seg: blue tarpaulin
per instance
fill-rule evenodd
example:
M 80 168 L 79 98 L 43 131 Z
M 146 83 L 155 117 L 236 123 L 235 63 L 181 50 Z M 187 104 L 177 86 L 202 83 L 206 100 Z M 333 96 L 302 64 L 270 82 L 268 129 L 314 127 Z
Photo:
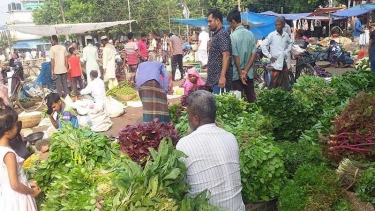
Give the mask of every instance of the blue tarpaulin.
M 11 47 L 14 49 L 32 49 L 32 45 L 31 47 L 28 43 L 22 42 L 20 43 L 15 44 Z
M 274 16 L 264 15 L 256 13 L 250 12 L 242 12 L 241 15 L 243 24 L 249 25 L 250 27 L 250 31 L 252 31 L 256 38 L 257 39 L 261 39 L 266 36 L 271 32 L 275 30 L 275 23 L 276 17 Z M 208 24 L 207 18 L 189 19 L 183 19 L 171 18 L 171 21 L 178 23 L 179 23 L 196 27 L 200 27 L 205 26 L 206 28 Z M 229 29 L 229 25 L 224 17 L 223 22 L 223 26 L 227 29 Z
M 367 4 L 360 4 L 350 8 L 338 12 L 332 13 L 332 15 L 345 17 L 349 17 L 361 15 L 369 12 L 373 10 L 375 10 L 375 3 L 369 3 Z

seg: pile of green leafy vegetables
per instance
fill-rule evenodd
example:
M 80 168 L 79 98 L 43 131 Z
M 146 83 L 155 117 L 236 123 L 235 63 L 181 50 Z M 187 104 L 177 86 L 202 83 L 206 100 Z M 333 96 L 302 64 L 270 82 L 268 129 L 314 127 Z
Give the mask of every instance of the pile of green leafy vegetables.
M 186 166 L 178 159 L 186 156 L 181 152 L 176 150 L 171 141 L 161 141 L 158 147 L 159 152 L 149 147 L 153 160 L 148 159 L 143 166 L 133 161 L 125 154 L 121 152 L 118 142 L 112 142 L 104 135 L 93 132 L 88 129 L 76 129 L 70 124 L 66 124 L 61 130 L 52 136 L 50 152 L 48 159 L 40 164 L 34 178 L 42 189 L 43 193 L 38 199 L 39 210 L 93 210 L 97 211 L 118 210 L 132 211 L 139 210 L 221 210 L 208 204 L 208 193 L 203 192 L 197 196 L 190 196 L 187 192 L 189 187 L 185 184 Z

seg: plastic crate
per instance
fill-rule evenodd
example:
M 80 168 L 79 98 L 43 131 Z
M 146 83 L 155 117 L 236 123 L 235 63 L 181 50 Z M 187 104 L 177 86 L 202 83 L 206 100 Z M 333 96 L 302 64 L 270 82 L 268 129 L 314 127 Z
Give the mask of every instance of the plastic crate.
M 246 204 L 246 211 L 277 211 L 277 199 L 273 199 L 273 200 L 261 202 L 251 202 Z

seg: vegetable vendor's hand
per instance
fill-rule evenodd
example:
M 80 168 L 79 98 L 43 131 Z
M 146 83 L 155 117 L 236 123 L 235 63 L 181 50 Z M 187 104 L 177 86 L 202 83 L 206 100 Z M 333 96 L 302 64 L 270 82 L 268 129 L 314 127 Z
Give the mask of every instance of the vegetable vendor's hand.
M 226 83 L 226 79 L 225 76 L 220 76 L 219 82 L 218 85 L 220 88 L 224 88 Z
M 273 64 L 276 60 L 276 58 L 272 57 L 271 56 L 270 60 Z
M 41 193 L 41 189 L 37 186 L 33 188 L 32 187 L 33 191 L 31 195 L 30 193 L 31 196 L 35 198 Z
M 33 181 L 30 181 L 29 183 L 31 187 L 37 187 L 37 183 L 34 179 Z

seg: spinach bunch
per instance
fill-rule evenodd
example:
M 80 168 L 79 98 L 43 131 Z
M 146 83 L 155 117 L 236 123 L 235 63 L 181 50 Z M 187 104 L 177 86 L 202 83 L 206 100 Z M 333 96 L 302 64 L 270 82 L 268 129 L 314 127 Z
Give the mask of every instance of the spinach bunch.
M 260 108 L 262 114 L 270 118 L 273 130 L 273 135 L 276 141 L 283 141 L 287 140 L 292 141 L 297 141 L 300 136 L 304 130 L 312 127 L 306 121 L 308 116 L 304 109 L 302 102 L 294 98 L 291 92 L 287 92 L 277 88 L 278 89 L 267 90 L 263 90 L 260 94 L 256 103 Z
M 373 72 L 369 71 L 349 71 L 340 76 L 336 76 L 332 78 L 330 85 L 337 90 L 337 96 L 338 96 L 340 100 L 345 100 L 348 98 L 356 96 L 360 91 L 369 92 L 374 92 L 375 90 L 375 75 Z
M 265 200 L 267 201 L 278 196 L 284 184 L 286 177 L 286 173 L 282 157 L 282 150 L 273 144 L 271 137 L 261 136 L 262 137 L 252 138 L 250 136 L 248 142 L 244 143 L 240 146 L 240 163 L 242 186 L 243 187 L 242 194 L 246 202 L 247 201 L 254 201 Z

